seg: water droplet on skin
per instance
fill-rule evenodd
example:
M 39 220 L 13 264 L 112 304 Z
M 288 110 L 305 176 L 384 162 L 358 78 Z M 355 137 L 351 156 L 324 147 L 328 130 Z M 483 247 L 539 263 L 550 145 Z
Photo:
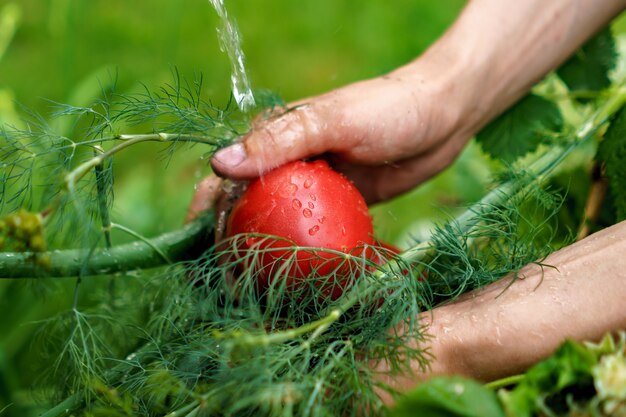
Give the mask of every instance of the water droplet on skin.
M 316 195 L 314 194 L 310 194 L 310 198 L 312 201 L 316 201 L 317 199 Z
M 308 202 L 308 206 L 310 209 L 314 209 L 315 207 L 313 203 L 312 202 Z
M 304 209 L 303 212 L 303 214 L 305 218 L 309 218 L 312 217 L 312 211 L 309 209 Z
M 279 193 L 281 197 L 287 197 L 295 195 L 298 189 L 297 185 L 292 183 L 288 183 L 283 185 L 280 190 Z
M 496 326 L 495 330 L 496 332 L 496 344 L 499 346 L 503 346 L 503 344 L 501 340 L 501 331 L 499 326 Z
M 302 204 L 300 200 L 296 199 L 295 198 L 292 202 L 292 207 L 295 209 L 300 209 L 302 206 Z
M 308 177 L 304 182 L 303 184 L 304 188 L 310 188 L 313 184 L 314 181 L 313 180 L 311 177 Z
M 326 219 L 325 216 L 321 216 L 323 217 L 318 218 L 318 222 L 321 224 L 323 224 L 324 223 Z
M 309 232 L 308 230 L 309 235 L 313 236 L 319 231 L 320 227 L 317 225 L 316 225 L 311 228 L 310 227 Z
M 342 227 L 341 231 L 343 236 L 345 236 L 347 234 L 345 226 L 342 226 Z

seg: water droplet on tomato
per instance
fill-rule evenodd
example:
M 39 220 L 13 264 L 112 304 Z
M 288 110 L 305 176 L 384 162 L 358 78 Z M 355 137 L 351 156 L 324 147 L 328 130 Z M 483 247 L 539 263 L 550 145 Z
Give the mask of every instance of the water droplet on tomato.
M 314 181 L 313 178 L 309 177 L 303 183 L 304 188 L 310 188 L 312 186 Z
M 295 195 L 298 189 L 297 185 L 292 183 L 287 183 L 282 186 L 279 191 L 280 196 L 284 198 L 287 197 Z
M 295 198 L 292 202 L 292 207 L 295 209 L 300 209 L 302 206 L 302 204 L 300 200 L 296 199 Z
M 316 201 L 317 199 L 316 195 L 314 194 L 310 194 L 310 198 L 312 201 Z
M 304 209 L 303 212 L 304 217 L 308 218 L 312 217 L 312 211 L 309 209 Z
M 312 227 L 308 230 L 309 235 L 313 236 L 319 231 L 320 227 L 317 225 L 316 225 Z
M 308 207 L 311 209 L 314 209 L 315 207 L 313 203 L 309 201 L 308 203 Z
M 347 232 L 346 231 L 345 225 L 344 227 L 343 225 L 341 231 L 343 236 L 346 236 Z
M 322 224 L 325 222 L 326 218 L 327 217 L 323 216 L 319 218 L 318 217 L 318 221 L 321 225 Z

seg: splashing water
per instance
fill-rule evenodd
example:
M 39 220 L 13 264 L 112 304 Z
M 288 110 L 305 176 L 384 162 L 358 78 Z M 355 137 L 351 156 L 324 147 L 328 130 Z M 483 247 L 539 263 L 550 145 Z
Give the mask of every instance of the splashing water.
M 245 112 L 255 106 L 255 101 L 245 67 L 243 51 L 241 47 L 241 41 L 239 32 L 234 22 L 229 19 L 223 0 L 209 0 L 209 3 L 213 6 L 221 20 L 222 27 L 217 29 L 220 49 L 228 55 L 231 65 L 231 75 L 232 91 L 235 99 L 240 109 Z

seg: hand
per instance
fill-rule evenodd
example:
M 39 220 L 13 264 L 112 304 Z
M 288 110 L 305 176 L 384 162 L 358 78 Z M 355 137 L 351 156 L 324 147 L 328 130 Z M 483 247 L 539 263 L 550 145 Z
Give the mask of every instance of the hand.
M 438 76 L 431 76 L 426 68 L 419 67 L 401 70 L 382 77 L 353 84 L 326 94 L 291 104 L 287 112 L 256 123 L 250 133 L 239 143 L 218 152 L 211 162 L 215 172 L 223 176 L 238 179 L 249 179 L 286 162 L 323 154 L 334 168 L 344 173 L 357 185 L 369 204 L 387 199 L 410 189 L 443 169 L 455 158 L 472 133 L 463 130 L 460 111 L 455 105 L 454 95 L 447 84 L 438 80 Z

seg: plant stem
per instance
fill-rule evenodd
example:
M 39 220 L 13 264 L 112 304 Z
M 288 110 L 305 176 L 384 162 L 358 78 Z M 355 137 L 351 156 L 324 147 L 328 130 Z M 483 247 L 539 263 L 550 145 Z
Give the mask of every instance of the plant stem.
M 111 233 L 111 226 L 110 215 L 107 202 L 107 190 L 106 176 L 103 163 L 94 166 L 98 203 L 98 205 L 102 228 L 105 238 L 105 244 L 108 249 L 112 246 Z M 104 150 L 99 146 L 94 146 L 94 157 L 104 153 Z
M 484 385 L 487 389 L 495 390 L 509 386 L 517 384 L 523 380 L 526 374 L 517 374 L 519 375 L 514 375 L 490 382 Z
M 333 309 L 329 314 L 315 321 L 306 324 L 299 327 L 283 331 L 275 332 L 263 336 L 251 335 L 243 336 L 238 342 L 239 344 L 248 345 L 268 345 L 272 344 L 283 343 L 310 332 L 317 330 L 326 328 L 340 317 L 343 312 L 339 309 Z
M 75 185 L 89 170 L 102 164 L 104 160 L 129 147 L 139 143 L 153 141 L 163 142 L 176 141 L 202 143 L 216 146 L 220 144 L 219 140 L 206 136 L 165 133 L 161 133 L 132 135 L 122 134 L 109 139 L 123 140 L 123 142 L 113 147 L 107 151 L 97 155 L 83 163 L 66 175 L 65 182 L 68 191 L 73 192 Z
M 79 407 L 80 407 L 83 402 L 83 396 L 78 394 L 74 394 L 52 408 L 48 410 L 44 413 L 39 416 L 42 417 L 57 417 L 67 415 L 71 415 L 72 412 Z
M 602 172 L 602 168 L 597 162 L 593 164 L 591 175 L 592 181 L 585 205 L 584 214 L 579 229 L 576 240 L 578 241 L 583 239 L 591 233 L 591 225 L 598 220 L 608 189 L 608 182 Z
M 192 412 L 199 407 L 198 402 L 199 401 L 195 400 L 194 401 L 184 406 L 183 407 L 172 412 L 167 414 L 165 417 L 176 417 L 185 415 L 189 416 L 191 411 Z
M 172 264 L 174 263 L 159 247 L 154 245 L 151 240 L 144 237 L 131 229 L 119 224 L 115 223 L 110 223 L 110 229 L 117 229 L 126 233 L 132 236 L 138 240 L 150 245 L 155 252 L 158 253 L 167 264 Z
M 146 241 L 137 241 L 127 244 L 114 246 L 109 249 L 105 248 L 91 251 L 82 249 L 59 250 L 37 253 L 22 253 L 0 252 L 0 278 L 16 278 L 69 277 L 112 274 L 134 270 L 157 267 L 167 263 L 166 259 L 174 262 L 193 259 L 212 244 L 211 232 L 214 226 L 214 211 L 209 211 L 181 229 L 163 234 Z

